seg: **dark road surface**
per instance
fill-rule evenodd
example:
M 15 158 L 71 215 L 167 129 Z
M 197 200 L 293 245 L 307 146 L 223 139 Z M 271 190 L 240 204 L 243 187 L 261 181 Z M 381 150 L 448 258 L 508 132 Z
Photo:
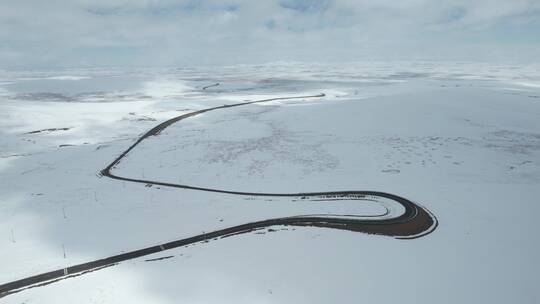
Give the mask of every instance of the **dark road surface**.
M 296 226 L 305 226 L 338 229 L 393 237 L 399 239 L 413 239 L 424 236 L 434 231 L 438 224 L 436 217 L 426 209 L 402 197 L 389 193 L 374 191 L 349 191 L 294 193 L 256 193 L 206 188 L 119 176 L 114 174 L 114 168 L 134 149 L 143 141 L 151 136 L 158 136 L 162 130 L 179 121 L 211 111 L 278 100 L 299 99 L 325 97 L 324 93 L 319 95 L 275 98 L 220 106 L 201 110 L 182 115 L 166 121 L 154 127 L 135 141 L 132 145 L 109 164 L 101 173 L 104 177 L 131 182 L 202 191 L 222 193 L 234 195 L 268 197 L 289 197 L 300 200 L 307 201 L 313 200 L 320 201 L 346 200 L 351 201 L 371 200 L 379 198 L 389 199 L 401 205 L 405 209 L 402 214 L 393 218 L 370 218 L 359 216 L 338 217 L 330 215 L 321 215 L 295 216 L 262 220 L 231 227 L 137 250 L 41 274 L 0 285 L 0 297 L 29 288 L 43 286 L 54 282 L 111 266 L 124 261 L 199 242 L 222 238 L 249 232 L 266 227 L 279 225 Z

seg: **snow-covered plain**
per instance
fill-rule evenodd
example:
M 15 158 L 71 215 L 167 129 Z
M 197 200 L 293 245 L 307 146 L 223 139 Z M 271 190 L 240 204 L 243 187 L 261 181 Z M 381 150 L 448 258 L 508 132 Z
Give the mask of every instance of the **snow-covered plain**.
M 3 303 L 328 303 L 343 301 L 387 303 L 539 303 L 540 239 L 536 234 L 540 192 L 540 67 L 454 63 L 442 64 L 418 63 L 318 65 L 284 64 L 191 69 L 71 70 L 37 72 L 0 71 L 0 284 L 48 271 L 229 226 L 274 217 L 321 213 L 377 215 L 382 211 L 378 203 L 352 204 L 345 202 L 293 202 L 286 198 L 266 199 L 148 186 L 99 177 L 99 172 L 140 135 L 162 121 L 189 112 L 215 106 L 265 98 L 326 94 L 323 98 L 284 100 L 219 110 L 184 120 L 142 143 L 115 168 L 117 175 L 229 190 L 271 192 L 374 190 L 394 193 L 419 203 L 437 215 L 440 225 L 434 233 L 411 241 L 329 229 L 276 227 L 266 233 L 257 232 L 167 251 L 2 298 Z M 174 257 L 149 263 L 145 260 L 167 256 Z

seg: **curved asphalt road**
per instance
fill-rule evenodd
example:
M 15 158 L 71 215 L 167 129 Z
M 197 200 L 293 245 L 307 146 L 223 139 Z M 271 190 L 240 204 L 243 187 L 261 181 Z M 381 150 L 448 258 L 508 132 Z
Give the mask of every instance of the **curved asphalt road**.
M 404 211 L 401 215 L 391 218 L 373 218 L 348 216 L 342 217 L 331 215 L 318 215 L 296 216 L 263 220 L 231 227 L 133 251 L 41 274 L 0 285 L 0 297 L 29 288 L 46 285 L 57 281 L 114 265 L 120 262 L 199 242 L 236 235 L 275 225 L 306 226 L 329 228 L 389 236 L 400 239 L 412 239 L 424 236 L 434 231 L 438 224 L 436 217 L 426 209 L 402 197 L 389 193 L 374 191 L 352 191 L 281 193 L 267 193 L 245 192 L 199 187 L 118 176 L 113 173 L 115 166 L 143 141 L 150 136 L 157 136 L 160 132 L 176 122 L 211 111 L 270 101 L 324 97 L 325 93 L 317 95 L 275 98 L 225 105 L 201 110 L 182 115 L 166 121 L 156 126 L 143 135 L 101 171 L 102 175 L 110 178 L 124 181 L 178 188 L 237 195 L 273 197 L 291 197 L 303 200 L 329 201 L 334 200 L 361 200 L 382 198 L 391 200 L 403 206 Z

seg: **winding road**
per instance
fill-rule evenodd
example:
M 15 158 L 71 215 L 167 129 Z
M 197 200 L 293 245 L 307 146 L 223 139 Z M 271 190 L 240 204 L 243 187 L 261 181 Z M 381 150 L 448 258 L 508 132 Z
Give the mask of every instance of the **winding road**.
M 0 285 L 0 297 L 30 288 L 42 286 L 114 265 L 124 261 L 195 243 L 251 232 L 255 230 L 277 225 L 296 226 L 307 226 L 345 230 L 393 237 L 399 239 L 413 239 L 424 236 L 434 231 L 438 224 L 436 217 L 426 209 L 405 198 L 389 193 L 374 191 L 301 192 L 297 193 L 259 193 L 207 188 L 120 176 L 114 173 L 115 167 L 134 149 L 146 139 L 152 136 L 157 136 L 165 129 L 175 123 L 207 112 L 258 103 L 281 100 L 316 98 L 324 97 L 325 93 L 317 95 L 274 98 L 213 107 L 178 116 L 159 124 L 137 139 L 128 149 L 123 152 L 101 171 L 101 176 L 123 181 L 201 191 L 222 193 L 231 195 L 269 197 L 289 197 L 297 200 L 308 201 L 332 201 L 336 200 L 363 201 L 390 201 L 402 206 L 403 211 L 397 215 L 390 214 L 388 207 L 385 214 L 378 216 L 346 215 L 305 215 L 268 219 L 230 227 L 170 242 L 152 246 L 57 270 L 40 274 L 19 280 Z

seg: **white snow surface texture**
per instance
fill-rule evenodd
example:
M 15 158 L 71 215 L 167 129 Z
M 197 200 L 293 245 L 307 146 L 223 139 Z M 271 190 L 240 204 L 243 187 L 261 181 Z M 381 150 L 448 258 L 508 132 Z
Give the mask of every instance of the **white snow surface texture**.
M 275 101 L 219 110 L 184 120 L 139 144 L 115 169 L 117 175 L 228 190 L 281 193 L 315 191 L 361 190 L 383 191 L 403 196 L 429 209 L 441 223 L 433 233 L 411 241 L 331 229 L 279 227 L 170 250 L 41 287 L 29 289 L 0 299 L 2 303 L 335 303 L 343 302 L 398 303 L 539 303 L 540 243 L 536 214 L 540 214 L 540 68 L 536 66 L 485 65 L 462 63 L 401 63 L 361 63 L 334 65 L 288 63 L 192 69 L 71 70 L 31 72 L 0 71 L 0 284 L 61 268 L 226 227 L 276 217 L 322 213 L 371 215 L 382 212 L 377 202 L 363 204 L 311 202 L 293 202 L 287 198 L 246 197 L 136 184 L 100 177 L 98 173 L 148 129 L 172 117 L 210 107 L 260 99 L 325 93 L 326 97 Z M 168 256 L 172 258 L 149 262 L 145 260 Z

